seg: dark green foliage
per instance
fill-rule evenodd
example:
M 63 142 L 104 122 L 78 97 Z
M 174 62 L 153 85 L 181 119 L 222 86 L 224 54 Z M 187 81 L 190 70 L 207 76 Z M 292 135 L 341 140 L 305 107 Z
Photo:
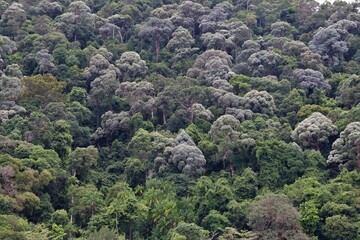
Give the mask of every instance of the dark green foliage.
M 133 158 L 129 158 L 126 162 L 124 171 L 127 176 L 127 180 L 130 186 L 132 187 L 136 187 L 137 185 L 144 184 L 146 180 L 145 170 L 144 163 L 139 160 L 140 159 Z
M 199 240 L 206 240 L 209 233 L 205 230 L 193 223 L 189 224 L 184 222 L 180 222 L 177 226 L 176 228 L 169 232 L 169 239 L 180 239 Z
M 336 1 L 321 4 L 314 0 L 289 1 L 283 0 L 126 0 L 90 0 L 82 1 L 56 0 L 26 1 L 0 0 L 0 239 L 23 240 L 72 239 L 193 240 L 303 240 L 359 240 L 360 152 L 359 130 L 360 114 L 360 22 L 358 2 Z
M 302 176 L 305 169 L 304 165 L 305 161 L 300 147 L 296 145 L 292 144 L 288 144 L 284 142 L 280 141 L 266 141 L 264 142 L 259 142 L 256 148 L 256 154 L 257 162 L 259 169 L 259 175 L 258 177 L 260 186 L 266 186 L 270 188 L 274 188 L 279 187 L 287 183 L 291 183 L 295 181 L 298 177 Z
M 99 231 L 95 232 L 90 234 L 88 238 L 90 240 L 96 240 L 100 239 L 107 240 L 117 240 L 119 239 L 115 231 L 114 230 L 110 230 L 107 226 L 103 227 L 105 226 L 101 227 Z

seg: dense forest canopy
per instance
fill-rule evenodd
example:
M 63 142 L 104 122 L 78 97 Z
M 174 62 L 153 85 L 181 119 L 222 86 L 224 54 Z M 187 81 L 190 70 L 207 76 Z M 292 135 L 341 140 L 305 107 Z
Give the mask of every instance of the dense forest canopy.
M 127 239 L 200 240 L 211 239 L 230 240 L 360 240 L 360 2 L 335 1 L 321 4 L 313 0 L 92 0 L 77 1 L 65 0 L 0 0 L 0 240 L 68 240 L 72 239 L 111 240 Z

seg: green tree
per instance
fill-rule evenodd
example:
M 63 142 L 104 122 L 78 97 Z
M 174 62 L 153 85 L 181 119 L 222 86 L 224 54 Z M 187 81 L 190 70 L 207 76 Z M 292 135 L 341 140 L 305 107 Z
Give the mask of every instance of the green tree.
M 57 17 L 57 25 L 58 29 L 64 32 L 67 36 L 69 40 L 76 41 L 80 41 L 85 44 L 86 38 L 89 37 L 89 33 L 95 29 L 95 15 L 91 13 L 91 9 L 82 1 L 75 1 L 69 4 L 68 12 L 64 13 Z
M 115 228 L 119 233 L 119 229 L 120 230 L 125 233 L 127 237 L 131 238 L 134 230 L 136 230 L 136 227 L 139 222 L 146 218 L 147 213 L 149 209 L 136 198 L 135 194 L 132 190 L 127 184 L 123 182 L 119 182 L 109 189 L 109 192 L 105 200 L 110 204 L 106 208 L 106 214 L 111 218 Z
M 139 33 L 138 33 L 140 38 L 147 38 L 152 39 L 153 42 L 155 46 L 155 61 L 157 62 L 159 58 L 159 55 L 161 46 L 161 42 L 165 39 L 167 39 L 172 32 L 174 28 L 174 26 L 172 22 L 168 19 L 161 19 L 154 17 L 150 17 L 149 20 L 139 27 Z
M 175 228 L 169 231 L 168 235 L 170 240 L 181 239 L 181 237 L 188 240 L 203 240 L 208 239 L 209 232 L 201 227 L 193 223 L 190 223 L 180 222 Z
M 246 168 L 241 175 L 242 176 L 236 176 L 234 181 L 233 184 L 234 192 L 236 196 L 239 200 L 250 199 L 254 198 L 257 194 L 258 186 L 258 181 L 256 173 L 250 168 Z
M 144 162 L 136 158 L 130 158 L 126 161 L 125 165 L 125 169 L 124 171 L 126 175 L 127 179 L 127 181 L 131 187 L 136 187 L 136 186 L 144 184 L 146 180 L 145 169 Z
M 95 166 L 97 163 L 99 156 L 98 149 L 93 146 L 90 146 L 86 148 L 77 148 L 72 152 L 69 155 L 69 166 L 72 176 L 77 177 L 80 179 L 85 179 L 89 173 L 91 167 Z
M 19 101 L 22 102 L 34 102 L 36 105 L 38 107 L 47 105 L 50 102 L 60 102 L 65 101 L 65 97 L 64 92 L 63 94 L 66 84 L 63 82 L 59 82 L 55 77 L 50 74 L 43 75 L 38 75 L 26 77 L 23 77 L 21 80 L 24 87 L 21 94 Z
M 69 125 L 65 120 L 59 120 L 55 122 L 54 127 L 53 134 L 53 138 L 50 144 L 51 148 L 53 148 L 58 154 L 61 159 L 66 159 L 71 150 L 71 145 L 73 141 L 72 134 L 71 136 Z
M 357 239 L 358 237 L 358 227 L 346 216 L 340 215 L 336 215 L 326 219 L 325 226 L 324 224 L 323 231 L 325 236 L 331 239 L 341 240 L 350 239 Z
M 316 203 L 312 200 L 305 202 L 300 205 L 300 212 L 301 216 L 300 221 L 303 228 L 305 232 L 311 236 L 313 236 L 319 224 L 320 220 L 318 207 Z
M 68 214 L 66 210 L 62 209 L 58 210 L 56 210 L 56 211 L 52 213 L 51 220 L 51 222 L 56 224 L 59 225 L 66 226 L 68 224 L 69 220 Z
M 274 140 L 270 140 L 262 142 L 258 142 L 256 148 L 256 155 L 257 163 L 260 169 L 258 177 L 259 182 L 261 186 L 266 186 L 272 189 L 280 187 L 286 183 L 290 183 L 294 181 L 304 173 L 305 168 L 304 163 L 305 163 L 302 151 L 300 147 L 296 145 L 292 144 L 288 144 L 282 141 Z
M 208 215 L 205 216 L 202 221 L 202 225 L 203 225 L 205 229 L 209 230 L 211 232 L 212 236 L 218 235 L 220 233 L 224 231 L 225 227 L 229 226 L 231 224 L 230 223 L 226 216 L 222 215 L 222 214 L 215 210 L 211 210 Z
M 198 207 L 197 213 L 200 219 L 204 218 L 212 210 L 216 210 L 221 213 L 227 210 L 227 205 L 235 198 L 233 190 L 229 184 L 229 182 L 224 178 L 220 178 L 215 182 L 208 182 L 209 179 L 203 179 L 197 183 L 197 190 L 195 195 L 198 199 L 199 209 Z
M 234 176 L 235 172 L 233 160 L 233 155 L 239 142 L 240 138 L 240 122 L 234 116 L 226 114 L 221 116 L 213 123 L 209 132 L 210 139 L 213 143 L 218 145 L 218 159 L 225 164 L 229 164 L 230 171 L 232 176 Z
M 92 184 L 81 186 L 77 186 L 73 185 L 69 187 L 68 192 L 68 197 L 70 201 L 70 223 L 76 223 L 81 226 L 85 226 L 88 221 L 97 213 L 99 212 L 104 205 L 104 197 L 102 193 Z
M 105 240 L 119 240 L 119 238 L 115 231 L 110 229 L 106 226 L 102 226 L 99 230 L 90 234 L 88 238 L 90 240 L 96 240 L 100 239 Z
M 12 3 L 4 12 L 2 15 L 2 23 L 1 21 L 2 29 L 2 33 L 5 35 L 10 36 L 14 38 L 19 37 L 21 27 L 22 27 L 26 20 L 26 13 L 24 9 L 24 6 L 20 3 Z

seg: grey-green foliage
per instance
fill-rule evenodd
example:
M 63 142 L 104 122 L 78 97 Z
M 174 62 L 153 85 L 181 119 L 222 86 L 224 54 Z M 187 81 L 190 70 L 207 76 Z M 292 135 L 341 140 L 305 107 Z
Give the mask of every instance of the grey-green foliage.
M 232 41 L 228 39 L 227 39 L 225 35 L 217 32 L 215 33 L 210 33 L 210 32 L 202 34 L 201 39 L 203 41 L 203 45 L 205 45 L 207 49 L 224 50 L 225 50 L 230 47 L 230 48 L 235 46 L 234 45 Z
M 7 65 L 4 71 L 4 72 L 7 76 L 20 78 L 24 76 L 23 75 L 20 67 L 18 64 L 10 64 L 12 65 Z
M 42 74 L 50 72 L 54 67 L 54 65 L 52 61 L 52 55 L 50 54 L 49 53 L 47 49 L 42 49 L 36 53 L 35 59 L 37 63 L 39 66 L 39 72 Z
M 116 25 L 112 23 L 107 22 L 102 26 L 99 29 L 99 34 L 103 40 L 107 40 L 111 38 L 113 38 L 118 39 L 122 44 L 123 40 L 123 36 L 121 32 L 121 28 Z
M 210 110 L 205 108 L 202 104 L 198 103 L 196 103 L 192 105 L 193 110 L 194 114 L 195 119 L 196 118 L 208 120 L 211 120 L 214 116 Z
M 169 164 L 167 161 L 171 154 L 171 151 L 176 145 L 177 144 L 175 139 L 164 135 L 158 132 L 152 132 L 151 135 L 152 141 L 152 145 L 154 149 L 154 152 L 156 152 L 155 158 L 154 160 L 155 172 L 159 174 L 163 174 L 169 170 Z
M 176 52 L 180 49 L 185 49 L 190 48 L 194 45 L 195 41 L 188 30 L 180 26 L 172 33 L 172 38 L 168 43 L 166 47 L 171 51 L 175 51 Z
M 9 6 L 9 5 L 5 0 L 1 0 L 3 1 L 0 1 L 0 15 L 2 15 Z
M 232 57 L 223 51 L 210 49 L 206 51 L 197 57 L 195 62 L 193 68 L 190 68 L 187 72 L 187 76 L 193 78 L 197 78 L 204 81 L 206 84 L 211 85 L 213 81 L 221 79 L 228 80 L 235 74 L 231 71 L 230 66 L 232 63 Z
M 1 25 L 6 28 L 2 30 L 4 31 L 4 33 L 9 36 L 15 36 L 16 34 L 19 30 L 26 20 L 26 13 L 22 4 L 14 2 L 8 7 L 2 15 L 1 18 Z
M 91 81 L 100 76 L 100 75 L 107 74 L 109 70 L 112 70 L 115 74 L 114 78 L 118 78 L 120 74 L 120 70 L 112 64 L 109 61 L 104 55 L 99 52 L 91 57 L 89 63 L 89 67 L 88 67 L 84 69 L 84 73 L 86 80 L 90 82 Z
M 188 67 L 184 68 L 184 64 L 190 65 L 192 63 L 188 60 L 196 57 L 195 53 L 199 51 L 201 49 L 197 48 L 193 48 L 195 41 L 189 30 L 183 27 L 184 26 L 180 26 L 172 33 L 172 37 L 166 46 L 166 47 L 170 52 L 174 52 L 175 53 L 171 59 L 170 58 L 170 63 L 172 63 L 172 69 L 180 68 L 181 69 L 185 71 Z
M 296 57 L 300 57 L 301 54 L 307 51 L 311 51 L 306 45 L 306 44 L 300 41 L 290 41 L 285 43 L 284 44 L 282 50 L 282 51 L 284 54 Z
M 54 18 L 57 16 L 62 14 L 63 13 L 63 9 L 61 5 L 57 2 L 50 2 L 46 0 L 44 0 L 39 3 L 40 8 L 49 16 L 49 17 Z
M 230 21 L 226 22 L 227 34 L 229 37 L 228 39 L 236 46 L 241 46 L 252 37 L 252 30 L 246 26 L 243 22 L 239 21 L 235 21 L 229 20 Z
M 91 81 L 100 75 L 101 71 L 102 71 L 108 68 L 110 64 L 108 60 L 102 55 L 100 54 L 96 54 L 90 58 L 89 65 L 89 67 L 85 68 L 84 71 L 85 78 Z
M 226 142 L 231 143 L 235 141 L 239 140 L 240 134 L 240 121 L 235 118 L 235 117 L 231 115 L 226 114 L 221 116 L 213 123 L 209 132 L 209 135 L 212 141 L 216 144 L 222 143 Z
M 107 61 L 111 62 L 113 59 L 113 54 L 105 47 L 100 47 L 100 48 L 96 50 L 94 54 L 99 54 L 106 58 Z
M 93 107 L 98 106 L 108 106 L 110 105 L 111 97 L 115 94 L 115 90 L 119 87 L 119 82 L 116 77 L 116 72 L 109 69 L 106 73 L 101 75 L 94 80 L 90 83 L 91 88 L 88 100 L 88 104 Z
M 226 114 L 232 115 L 233 116 L 241 122 L 244 122 L 245 120 L 249 120 L 253 118 L 254 112 L 252 110 L 248 109 L 234 108 L 229 107 L 227 108 L 226 109 Z
M 214 93 L 214 97 L 218 98 L 217 99 L 218 104 L 224 109 L 229 108 L 227 107 L 238 108 L 245 105 L 246 101 L 243 97 L 240 97 L 231 92 L 227 92 L 218 90 L 215 90 Z M 219 95 L 221 96 L 218 96 Z
M 246 25 L 240 21 L 232 19 L 230 21 L 229 18 L 234 8 L 229 2 L 225 1 L 218 4 L 214 7 L 211 13 L 203 17 L 199 26 L 201 29 L 203 34 L 201 38 L 204 44 L 208 49 L 211 48 L 225 50 L 232 50 L 236 46 L 240 46 L 247 40 L 251 39 L 252 33 L 250 29 Z
M 124 82 L 120 83 L 119 87 L 116 91 L 115 94 L 126 99 L 130 105 L 132 113 L 140 112 L 145 113 L 151 113 L 153 116 L 155 105 L 155 100 L 153 96 L 155 95 L 155 90 L 153 86 L 150 82 L 143 81 L 139 82 Z
M 308 50 L 303 53 L 302 52 L 300 56 L 301 64 L 305 67 L 312 69 L 321 71 L 324 67 L 322 64 L 322 61 L 321 56 L 319 53 L 311 51 L 312 50 Z
M 355 22 L 347 20 L 341 20 L 325 28 L 320 28 L 313 37 L 309 44 L 309 48 L 315 52 L 320 54 L 325 65 L 329 67 L 333 67 L 339 64 L 340 60 L 343 58 L 343 54 L 347 52 L 348 48 L 347 41 L 349 37 L 349 31 L 350 31 L 358 26 Z
M 224 90 L 228 92 L 232 92 L 233 90 L 233 88 L 229 82 L 223 79 L 218 79 L 220 80 L 216 80 L 212 83 L 212 87 L 217 88 L 215 89 L 220 89 Z
M 178 9 L 178 5 L 176 4 L 166 4 L 168 5 L 163 5 L 156 8 L 151 11 L 150 16 L 152 17 L 156 17 L 161 19 L 173 17 L 172 16 L 177 13 Z
M 236 59 L 237 62 L 246 62 L 251 55 L 255 53 L 260 51 L 261 47 L 261 45 L 256 41 L 252 40 L 249 40 L 245 41 L 241 48 L 241 50 L 238 54 L 237 58 Z
M 12 117 L 16 116 L 17 114 L 24 113 L 26 112 L 25 108 L 15 104 L 15 102 L 11 101 L 0 101 L 0 122 L 3 123 Z M 16 130 L 17 129 L 13 130 L 16 131 Z
M 356 75 L 351 75 L 351 76 L 341 83 L 341 85 L 338 91 L 338 95 L 339 97 L 342 101 L 345 106 L 350 108 L 357 105 L 360 101 L 360 76 Z
M 267 49 L 271 49 L 276 51 L 276 49 L 282 50 L 285 44 L 286 43 L 292 41 L 289 38 L 285 37 L 272 37 L 268 39 L 266 39 L 265 45 Z
M 279 54 L 271 50 L 261 50 L 261 51 L 254 53 L 248 58 L 247 63 L 249 66 L 252 73 L 252 74 L 262 76 L 271 75 L 275 75 L 277 67 L 278 67 L 282 58 Z
M 319 71 L 314 70 L 310 69 L 295 69 L 293 73 L 296 81 L 300 88 L 305 90 L 308 95 L 311 95 L 315 89 L 319 89 L 323 90 L 328 91 L 332 88 L 331 87 L 324 79 L 324 78 L 323 74 Z
M 0 101 L 16 101 L 20 95 L 21 91 L 21 82 L 19 78 L 14 76 L 8 76 L 4 74 L 6 73 L 2 73 L 0 76 Z
M 278 21 L 272 24 L 271 25 L 271 34 L 276 37 L 285 37 L 290 35 L 291 34 L 292 26 L 287 22 L 282 21 Z
M 177 13 L 170 19 L 173 21 L 175 25 L 180 26 L 180 25 L 188 29 L 194 34 L 191 35 L 194 35 L 196 26 L 196 24 L 200 24 L 200 22 L 204 15 L 208 13 L 211 10 L 207 7 L 206 7 L 199 3 L 190 1 L 184 1 L 179 5 L 178 9 L 178 13 Z
M 156 61 L 158 60 L 161 44 L 161 42 L 168 39 L 175 27 L 171 21 L 172 20 L 166 19 L 162 19 L 154 17 L 150 17 L 149 20 L 140 26 L 139 25 L 139 29 L 138 36 L 142 39 L 149 39 L 154 42 L 155 46 Z
M 97 140 L 106 137 L 110 136 L 113 133 L 119 130 L 124 131 L 126 131 L 130 129 L 131 124 L 131 120 L 128 112 L 112 113 L 114 112 L 108 111 L 101 116 L 101 127 L 97 129 L 93 136 L 94 139 Z
M 72 122 L 76 120 L 75 116 L 67 110 L 66 105 L 62 102 L 51 102 L 46 105 L 46 106 L 42 111 L 51 121 L 55 121 L 63 119 L 69 122 Z
M 112 58 L 112 54 L 104 48 L 99 48 L 98 53 L 91 57 L 89 67 L 84 69 L 84 74 L 87 81 L 90 82 L 90 86 L 91 88 L 88 99 L 88 104 L 93 107 L 98 107 L 97 112 L 102 112 L 102 108 L 98 108 L 101 107 L 107 107 L 111 106 L 112 101 L 112 97 L 119 86 L 119 82 L 120 70 L 112 64 L 111 65 L 108 59 Z
M 262 91 L 252 90 L 244 95 L 244 98 L 246 102 L 244 107 L 251 110 L 252 112 L 265 114 L 272 115 L 276 109 L 274 99 L 268 92 L 264 91 Z
M 17 44 L 8 37 L 6 36 L 0 36 L 0 55 L 6 54 L 10 54 L 17 50 L 16 45 Z
M 204 16 L 201 20 L 201 22 L 199 26 L 201 29 L 203 33 L 216 31 L 222 28 L 222 26 L 225 20 L 227 20 L 231 13 L 233 9 L 233 7 L 231 3 L 225 1 L 220 3 L 215 6 L 209 14 Z
M 177 144 L 171 151 L 171 156 L 169 160 L 169 163 L 175 166 L 181 172 L 193 177 L 202 175 L 205 171 L 206 160 L 202 152 L 195 144 L 189 135 L 183 130 L 176 138 Z
M 145 60 L 141 60 L 140 56 L 138 53 L 131 51 L 127 51 L 129 52 L 124 52 L 121 56 L 119 60 L 116 61 L 115 65 L 119 68 L 120 72 L 120 77 L 121 81 L 132 81 L 136 79 L 136 78 L 140 78 L 145 76 L 148 68 L 147 68 Z
M 345 130 L 340 133 L 340 137 L 334 142 L 332 146 L 332 150 L 327 160 L 328 164 L 334 163 L 339 164 L 345 164 L 351 161 L 355 161 L 359 159 L 360 153 L 360 122 L 353 122 L 346 126 Z
M 300 145 L 304 147 L 308 147 L 318 149 L 320 148 L 320 145 L 328 143 L 329 137 L 337 134 L 337 128 L 332 122 L 332 121 L 319 112 L 314 112 L 312 115 L 301 122 L 298 125 L 291 134 L 292 139 Z
M 81 1 L 72 1 L 69 6 L 68 11 L 62 14 L 56 18 L 57 24 L 58 29 L 66 34 L 68 38 L 76 41 L 79 33 L 79 29 L 90 31 L 93 31 L 95 28 L 95 24 L 96 14 L 91 13 L 91 9 L 87 6 L 85 2 Z

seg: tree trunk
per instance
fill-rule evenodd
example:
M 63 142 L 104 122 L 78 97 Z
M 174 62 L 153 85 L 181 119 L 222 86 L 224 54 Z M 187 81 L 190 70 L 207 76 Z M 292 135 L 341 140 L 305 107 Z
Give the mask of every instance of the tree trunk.
M 118 33 L 120 37 L 120 42 L 122 45 L 123 41 L 123 37 L 122 34 L 120 30 L 118 30 Z
M 167 124 L 165 111 L 162 112 L 163 120 L 163 124 L 166 125 Z
M 156 33 L 155 38 L 155 45 L 156 57 L 155 61 L 158 62 L 159 54 L 160 50 L 160 46 L 159 33 Z
M 234 175 L 235 177 L 235 173 L 233 161 L 231 160 L 229 163 L 230 170 L 232 178 Z
M 119 232 L 118 223 L 117 212 L 115 212 L 116 220 L 115 218 L 116 222 L 116 227 L 117 235 L 119 238 Z
M 73 225 L 73 211 L 71 208 L 70 213 L 70 224 Z M 70 230 L 69 235 L 70 239 L 72 239 L 73 235 L 72 230 Z M 72 194 L 71 199 L 71 203 L 73 207 L 74 201 L 74 197 Z
M 193 123 L 194 117 L 194 113 L 193 106 L 192 104 L 189 110 L 190 110 L 190 117 L 189 118 L 190 124 Z

